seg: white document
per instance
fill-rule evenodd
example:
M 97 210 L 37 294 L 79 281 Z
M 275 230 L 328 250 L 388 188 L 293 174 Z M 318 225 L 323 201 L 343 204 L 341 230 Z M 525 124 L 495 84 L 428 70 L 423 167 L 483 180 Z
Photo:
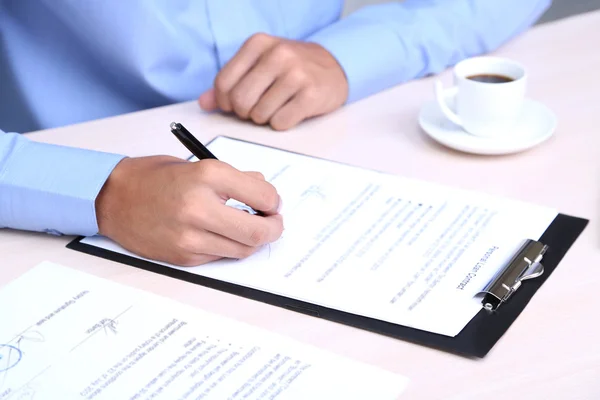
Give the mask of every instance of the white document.
M 41 264 L 0 290 L 0 400 L 93 400 L 155 400 L 217 399 L 221 400 L 356 399 L 397 399 L 407 386 L 407 378 L 374 367 L 352 361 L 237 322 L 212 315 L 182 304 L 47 262 Z
M 557 215 L 556 210 L 363 169 L 227 138 L 216 138 L 209 147 L 216 157 L 242 170 L 261 171 L 278 190 L 283 200 L 284 232 L 282 238 L 251 257 L 242 261 L 224 260 L 207 265 L 190 268 L 163 265 L 201 275 L 356 314 L 450 336 L 456 336 L 481 309 L 481 298 L 475 297 L 499 269 L 505 265 L 526 239 L 538 240 Z M 134 256 L 110 240 L 97 236 L 83 239 L 83 243 Z

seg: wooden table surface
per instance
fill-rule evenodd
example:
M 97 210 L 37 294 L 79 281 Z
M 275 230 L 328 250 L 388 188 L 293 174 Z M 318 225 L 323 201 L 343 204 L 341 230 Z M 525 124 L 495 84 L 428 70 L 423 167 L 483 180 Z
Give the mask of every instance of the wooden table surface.
M 184 303 L 268 329 L 346 356 L 408 376 L 411 380 L 405 398 L 413 399 L 600 399 L 600 223 L 600 52 L 596 48 L 600 41 L 600 11 L 536 27 L 505 46 L 495 54 L 510 57 L 524 63 L 529 73 L 528 97 L 544 102 L 557 114 L 559 128 L 548 142 L 520 154 L 490 157 L 464 154 L 439 146 L 419 129 L 417 118 L 421 106 L 433 98 L 433 78 L 414 81 L 348 106 L 330 115 L 308 121 L 292 131 L 280 133 L 215 114 L 205 114 L 192 102 L 31 134 L 32 139 L 137 156 L 163 153 L 184 157 L 188 154 L 169 132 L 169 122 L 180 121 L 204 141 L 219 135 L 232 136 L 313 155 L 416 178 L 506 196 L 556 208 L 561 212 L 590 219 L 590 223 L 554 273 L 537 293 L 521 315 L 484 360 L 471 360 L 190 284 L 66 249 L 69 238 L 6 230 L 0 230 L 0 287 L 43 260 L 48 260 L 178 300 Z M 450 71 L 441 74 L 447 86 L 451 81 Z

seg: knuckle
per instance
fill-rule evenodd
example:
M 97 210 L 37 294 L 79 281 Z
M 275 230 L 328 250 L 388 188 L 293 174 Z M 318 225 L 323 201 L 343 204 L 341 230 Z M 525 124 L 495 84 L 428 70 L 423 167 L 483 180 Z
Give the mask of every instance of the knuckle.
M 185 193 L 184 198 L 176 204 L 175 219 L 180 225 L 178 226 L 187 226 L 192 222 L 199 224 L 206 224 L 210 219 L 211 215 L 209 210 L 210 206 L 207 202 L 207 200 L 210 194 L 210 189 L 205 182 L 200 182 L 200 184 Z
M 209 183 L 213 182 L 218 179 L 223 172 L 223 165 L 219 161 L 211 159 L 205 159 L 197 162 L 199 169 L 199 179 L 204 182 Z
M 289 85 L 296 87 L 301 86 L 308 82 L 309 78 L 305 70 L 299 67 L 295 67 L 290 70 L 287 76 L 287 81 Z
M 281 114 L 277 114 L 271 119 L 270 124 L 271 128 L 275 130 L 276 131 L 283 131 L 289 128 L 290 123 L 289 120 L 290 118 L 286 115 Z
M 176 256 L 177 260 L 174 264 L 184 267 L 193 267 L 199 265 L 200 261 L 200 259 L 194 254 L 181 254 Z
M 231 94 L 231 102 L 235 110 L 239 114 L 246 115 L 250 111 L 250 107 L 249 100 L 247 94 L 242 91 L 238 89 L 234 89 Z
M 210 219 L 211 213 L 207 209 L 207 207 L 200 206 L 201 202 L 195 202 L 195 204 L 190 206 L 191 210 L 190 210 L 187 222 L 194 221 L 198 225 L 202 226 L 206 226 Z M 203 195 L 200 196 L 203 197 Z
M 184 267 L 190 267 L 194 266 L 194 261 L 192 256 L 179 255 L 175 255 L 177 256 L 174 256 L 173 264 Z
M 264 124 L 268 121 L 268 117 L 265 111 L 257 107 L 256 107 L 250 112 L 250 117 L 254 123 L 261 125 Z
M 227 77 L 222 74 L 218 74 L 215 79 L 214 84 L 215 90 L 220 93 L 227 93 L 229 90 L 229 83 Z
M 258 44 L 262 44 L 265 43 L 270 40 L 270 36 L 267 34 L 262 32 L 258 32 L 250 36 L 246 43 L 250 45 Z
M 276 231 L 275 229 L 276 234 L 275 237 L 278 238 L 283 234 L 284 228 L 283 221 L 281 220 L 280 219 L 276 225 Z
M 249 239 L 250 243 L 254 246 L 258 246 L 263 244 L 266 241 L 268 234 L 267 230 L 263 227 L 256 227 L 251 231 Z
M 197 237 L 189 231 L 185 230 L 180 233 L 177 238 L 176 245 L 180 257 L 185 257 L 186 253 L 187 255 L 194 254 L 198 250 L 199 246 L 199 242 Z
M 302 95 L 302 101 L 311 104 L 315 102 L 320 100 L 321 96 L 320 91 L 314 88 L 310 88 L 306 90 L 305 90 L 303 94 Z
M 241 259 L 247 258 L 254 254 L 255 253 L 255 249 L 249 246 L 241 246 L 237 249 L 236 254 L 236 258 Z
M 274 61 L 281 63 L 282 62 L 289 62 L 295 60 L 297 56 L 296 52 L 292 46 L 286 43 L 281 43 L 276 45 L 272 53 Z
M 268 188 L 262 192 L 261 196 L 261 200 L 263 204 L 263 209 L 268 210 L 273 210 L 277 208 L 279 204 L 279 196 L 275 188 L 271 185 L 267 183 Z
M 179 250 L 173 253 L 166 261 L 172 264 L 179 266 L 188 266 L 189 264 L 189 257 L 185 256 L 182 251 Z
M 190 201 L 184 200 L 183 200 L 180 205 L 181 206 L 176 207 L 175 214 L 175 218 L 178 223 L 185 223 L 185 222 L 190 220 L 194 212 L 194 210 Z

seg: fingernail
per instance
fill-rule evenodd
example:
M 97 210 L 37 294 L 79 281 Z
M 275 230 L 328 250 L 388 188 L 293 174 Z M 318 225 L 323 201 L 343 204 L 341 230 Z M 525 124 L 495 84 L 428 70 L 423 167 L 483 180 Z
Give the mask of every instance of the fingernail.
M 282 213 L 281 212 L 283 205 L 281 196 L 279 196 L 279 204 L 277 210 L 278 213 Z

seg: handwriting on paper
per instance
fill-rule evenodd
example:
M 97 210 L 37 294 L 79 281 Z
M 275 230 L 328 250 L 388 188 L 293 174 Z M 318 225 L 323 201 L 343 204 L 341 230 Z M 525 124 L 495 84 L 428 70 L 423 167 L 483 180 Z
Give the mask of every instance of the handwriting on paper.
M 0 373 L 5 372 L 17 366 L 22 358 L 22 352 L 16 346 L 5 344 L 0 344 Z

